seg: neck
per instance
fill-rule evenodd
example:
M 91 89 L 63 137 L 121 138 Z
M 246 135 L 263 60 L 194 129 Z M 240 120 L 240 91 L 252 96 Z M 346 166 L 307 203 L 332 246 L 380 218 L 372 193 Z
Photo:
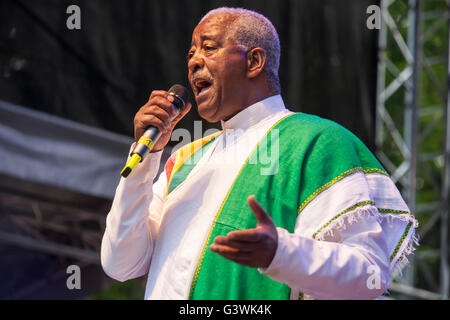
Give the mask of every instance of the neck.
M 240 105 L 232 114 L 228 115 L 221 120 L 226 121 L 233 117 L 240 112 L 250 106 L 258 102 L 275 95 L 279 94 L 279 92 L 275 90 L 269 90 L 267 87 L 263 90 L 250 88 L 247 92 L 247 95 L 245 95 L 245 100 L 240 103 Z

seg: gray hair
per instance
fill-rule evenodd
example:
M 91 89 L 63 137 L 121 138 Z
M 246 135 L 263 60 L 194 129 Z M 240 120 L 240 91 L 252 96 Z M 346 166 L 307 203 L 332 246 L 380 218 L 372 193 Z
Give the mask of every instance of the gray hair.
M 278 35 L 276 30 L 272 23 L 265 16 L 253 11 L 241 8 L 222 7 L 209 11 L 200 21 L 200 22 L 216 14 L 230 14 L 232 18 L 230 26 L 228 27 L 233 39 L 247 50 L 257 47 L 262 48 L 266 54 L 266 59 L 265 70 L 269 89 L 280 92 L 281 90 L 278 73 L 280 61 L 280 44 Z

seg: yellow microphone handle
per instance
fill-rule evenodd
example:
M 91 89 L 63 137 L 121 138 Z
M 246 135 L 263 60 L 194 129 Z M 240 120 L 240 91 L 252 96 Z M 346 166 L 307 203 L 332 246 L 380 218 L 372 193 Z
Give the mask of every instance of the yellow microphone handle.
M 139 139 L 133 150 L 131 155 L 125 166 L 120 174 L 125 178 L 129 176 L 129 175 L 134 169 L 139 162 L 141 162 L 144 157 L 152 150 L 155 143 L 159 138 L 162 134 L 155 128 L 150 126 Z
M 135 153 L 131 155 L 125 166 L 121 172 L 121 176 L 125 177 L 125 178 L 133 171 L 137 164 L 141 161 L 142 157 L 139 154 Z

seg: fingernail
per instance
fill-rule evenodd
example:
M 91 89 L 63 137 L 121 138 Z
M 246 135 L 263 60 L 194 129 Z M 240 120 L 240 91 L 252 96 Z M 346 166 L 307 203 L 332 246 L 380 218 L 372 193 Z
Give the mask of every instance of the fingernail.
M 173 96 L 169 94 L 167 98 L 170 102 L 173 102 L 174 101 L 174 97 Z

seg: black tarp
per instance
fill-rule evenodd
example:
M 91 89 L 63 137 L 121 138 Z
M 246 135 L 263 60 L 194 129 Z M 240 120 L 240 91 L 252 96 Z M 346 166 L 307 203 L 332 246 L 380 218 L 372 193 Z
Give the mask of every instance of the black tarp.
M 193 29 L 201 17 L 210 9 L 223 5 L 243 7 L 256 10 L 265 15 L 273 22 L 279 33 L 282 51 L 280 74 L 284 100 L 291 110 L 312 113 L 334 120 L 356 133 L 371 149 L 373 145 L 373 132 L 376 73 L 376 42 L 377 32 L 366 28 L 367 6 L 379 1 L 362 0 L 220 1 L 103 0 L 70 1 L 58 0 L 0 0 L 0 99 L 36 109 L 86 124 L 132 136 L 134 114 L 147 100 L 152 89 L 168 89 L 174 83 L 187 84 L 187 71 L 185 57 Z M 70 30 L 66 27 L 67 7 L 73 3 L 81 8 L 81 30 Z M 178 126 L 193 129 L 193 120 L 200 119 L 194 107 L 190 114 L 183 119 Z M 205 122 L 203 128 L 218 127 Z
M 1 157 L 0 174 L 32 182 L 45 184 L 106 199 L 112 199 L 120 177 L 119 173 L 123 167 L 133 139 L 128 137 L 44 113 L 8 103 L 0 100 L 0 144 L 0 151 Z

